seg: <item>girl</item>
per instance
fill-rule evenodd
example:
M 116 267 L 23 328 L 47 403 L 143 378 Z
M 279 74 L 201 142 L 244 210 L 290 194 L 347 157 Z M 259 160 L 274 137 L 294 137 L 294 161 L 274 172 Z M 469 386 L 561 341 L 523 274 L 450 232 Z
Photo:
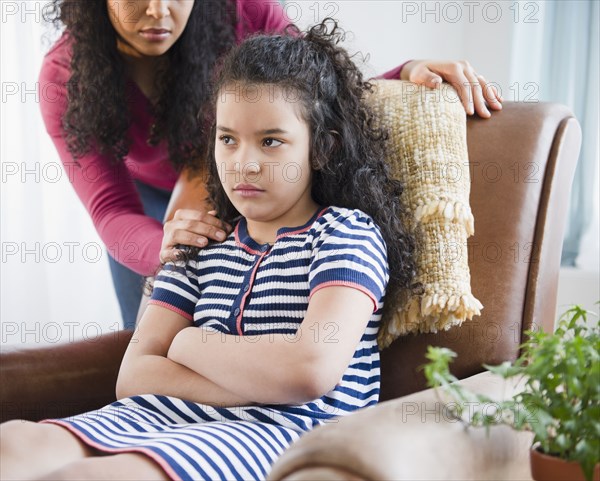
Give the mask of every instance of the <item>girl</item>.
M 39 79 L 42 115 L 70 179 L 108 250 L 110 267 L 125 327 L 133 329 L 140 301 L 144 275 L 152 275 L 160 262 L 172 258 L 176 243 L 204 247 L 208 239 L 222 240 L 230 229 L 211 214 L 204 200 L 206 191 L 202 177 L 193 179 L 190 173 L 204 170 L 202 154 L 205 145 L 197 115 L 207 100 L 206 80 L 216 58 L 236 42 L 253 32 L 281 32 L 288 23 L 281 5 L 275 0 L 53 0 L 54 9 L 47 16 L 58 26 L 67 28 L 45 58 Z M 433 80 L 446 80 L 456 85 L 466 108 L 488 118 L 485 100 L 492 109 L 500 109 L 499 95 L 465 62 L 412 61 L 385 74 L 385 78 L 401 78 L 435 87 L 440 85 Z M 166 212 L 170 221 L 162 228 Z
M 399 221 L 405 214 L 399 200 L 402 186 L 391 178 L 384 157 L 385 133 L 374 126 L 372 114 L 363 100 L 370 88 L 339 43 L 342 38 L 335 22 L 329 32 L 325 22 L 310 29 L 306 35 L 254 36 L 232 50 L 220 66 L 214 87 L 207 183 L 216 214 L 236 227 L 223 243 L 213 243 L 204 249 L 189 249 L 184 259 L 166 264 L 156 277 L 152 297 L 124 357 L 116 385 L 117 401 L 99 410 L 73 417 L 32 423 L 14 420 L 1 426 L 1 479 L 265 479 L 275 459 L 306 431 L 379 401 L 379 353 L 376 340 L 385 298 L 390 306 L 413 285 L 415 240 Z
M 124 357 L 116 386 L 118 401 L 102 409 L 66 419 L 47 420 L 37 424 L 14 421 L 2 426 L 2 479 L 265 479 L 274 460 L 305 431 L 379 401 L 379 355 L 376 340 L 384 299 L 391 305 L 410 288 L 414 273 L 414 237 L 401 225 L 400 185 L 391 179 L 384 157 L 385 133 L 376 128 L 364 98 L 370 87 L 339 43 L 341 36 L 335 24 L 329 33 L 326 22 L 310 29 L 306 35 L 258 36 L 248 39 L 225 57 L 216 80 L 212 104 L 216 106 L 209 151 L 208 192 L 219 216 L 236 227 L 224 242 L 189 251 L 185 260 L 166 264 L 156 278 L 151 300 Z

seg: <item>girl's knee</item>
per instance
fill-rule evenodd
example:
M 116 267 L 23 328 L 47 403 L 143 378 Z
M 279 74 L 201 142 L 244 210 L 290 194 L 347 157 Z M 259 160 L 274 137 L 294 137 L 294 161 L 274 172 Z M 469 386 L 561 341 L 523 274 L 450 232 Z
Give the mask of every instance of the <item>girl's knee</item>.
M 126 453 L 122 454 L 118 454 L 87 458 L 73 462 L 62 467 L 39 479 L 41 480 L 66 481 L 79 480 L 77 481 L 92 480 L 127 480 L 142 479 L 148 481 L 165 481 L 170 479 L 162 469 L 150 459 L 143 455 L 134 453 Z
M 6 432 L 9 433 L 21 430 L 23 426 L 28 426 L 38 424 L 33 422 L 24 420 L 17 419 L 13 419 L 0 424 L 0 435 L 4 436 Z
M 21 442 L 31 439 L 39 441 L 47 436 L 48 429 L 48 425 L 46 425 L 35 422 L 23 420 L 11 420 L 4 423 L 0 424 L 0 440 L 10 442 L 14 440 Z
M 30 454 L 33 447 L 40 453 L 46 451 L 51 453 L 57 450 L 62 450 L 68 453 L 74 452 L 76 458 L 90 455 L 92 450 L 83 445 L 80 440 L 63 427 L 51 424 L 43 424 L 35 422 L 20 420 L 12 420 L 7 422 L 0 424 L 0 445 L 3 451 L 9 450 L 14 453 L 25 451 Z
M 27 441 L 35 439 L 37 423 L 21 420 L 11 420 L 4 423 L 0 424 L 0 448 L 4 450 L 17 447 L 27 443 Z
M 73 463 L 91 455 L 91 450 L 65 428 L 53 424 L 39 423 L 18 420 L 8 422 L 0 425 L 0 448 L 2 459 L 0 466 L 0 479 L 37 479 L 50 473 L 57 472 Z M 65 477 L 74 474 L 67 471 L 63 479 L 76 479 Z M 51 477 L 47 479 L 55 479 Z
M 78 480 L 82 481 L 86 480 L 99 479 L 97 476 L 98 473 L 91 473 L 87 464 L 79 461 L 77 461 L 66 465 L 38 479 L 40 481 L 48 480 L 57 481 Z

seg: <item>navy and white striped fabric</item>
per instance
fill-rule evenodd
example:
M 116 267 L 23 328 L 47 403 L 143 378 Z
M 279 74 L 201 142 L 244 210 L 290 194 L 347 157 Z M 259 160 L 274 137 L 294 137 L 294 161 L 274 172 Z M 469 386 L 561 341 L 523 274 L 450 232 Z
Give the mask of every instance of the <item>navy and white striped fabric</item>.
M 349 366 L 335 388 L 320 398 L 301 405 L 269 405 L 220 408 L 166 396 L 144 395 L 122 399 L 99 410 L 66 419 L 44 421 L 64 425 L 87 443 L 101 450 L 114 453 L 132 451 L 145 453 L 157 462 L 172 479 L 264 479 L 276 458 L 303 433 L 318 425 L 336 421 L 337 417 L 378 402 L 380 371 L 377 337 L 388 274 L 385 242 L 372 219 L 361 211 L 335 207 L 320 208 L 304 226 L 280 229 L 274 245 L 258 244 L 248 234 L 245 218 L 241 218 L 234 231 L 225 242 L 209 246 L 184 265 L 167 264 L 156 278 L 151 302 L 181 314 L 200 328 L 232 335 L 280 334 L 294 336 L 304 318 L 311 295 L 319 289 L 333 285 L 349 286 L 361 290 L 373 300 L 374 311 Z

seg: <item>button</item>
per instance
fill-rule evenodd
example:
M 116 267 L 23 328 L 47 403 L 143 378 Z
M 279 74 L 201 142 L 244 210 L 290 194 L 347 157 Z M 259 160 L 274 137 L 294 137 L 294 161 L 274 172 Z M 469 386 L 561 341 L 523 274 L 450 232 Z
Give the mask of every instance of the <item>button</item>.
M 234 311 L 234 315 L 236 316 L 239 315 L 240 311 L 239 307 L 238 309 L 237 307 Z
M 248 291 L 250 286 L 247 284 L 246 284 L 243 289 L 244 292 L 247 292 Z
M 262 251 L 260 252 L 267 252 L 265 251 L 269 250 L 270 246 L 269 244 L 264 244 L 266 245 L 262 245 L 260 250 Z

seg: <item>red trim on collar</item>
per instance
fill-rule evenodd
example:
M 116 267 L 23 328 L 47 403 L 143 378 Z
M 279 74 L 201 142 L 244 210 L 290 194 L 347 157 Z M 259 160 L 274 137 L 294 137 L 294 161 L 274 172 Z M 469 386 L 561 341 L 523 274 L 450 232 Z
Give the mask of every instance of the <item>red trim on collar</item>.
M 264 253 L 253 249 L 252 249 L 241 241 L 239 237 L 239 231 L 238 233 L 239 225 L 239 221 L 236 225 L 234 232 L 235 241 L 237 246 L 242 248 L 243 249 L 247 252 L 254 255 L 260 255 Z
M 304 228 L 289 232 L 286 232 L 281 234 L 276 237 L 276 240 L 280 240 L 279 239 L 289 235 L 293 235 L 308 231 L 314 224 L 314 222 L 322 216 L 325 211 L 329 209 L 329 207 L 326 207 L 321 210 L 310 224 Z

